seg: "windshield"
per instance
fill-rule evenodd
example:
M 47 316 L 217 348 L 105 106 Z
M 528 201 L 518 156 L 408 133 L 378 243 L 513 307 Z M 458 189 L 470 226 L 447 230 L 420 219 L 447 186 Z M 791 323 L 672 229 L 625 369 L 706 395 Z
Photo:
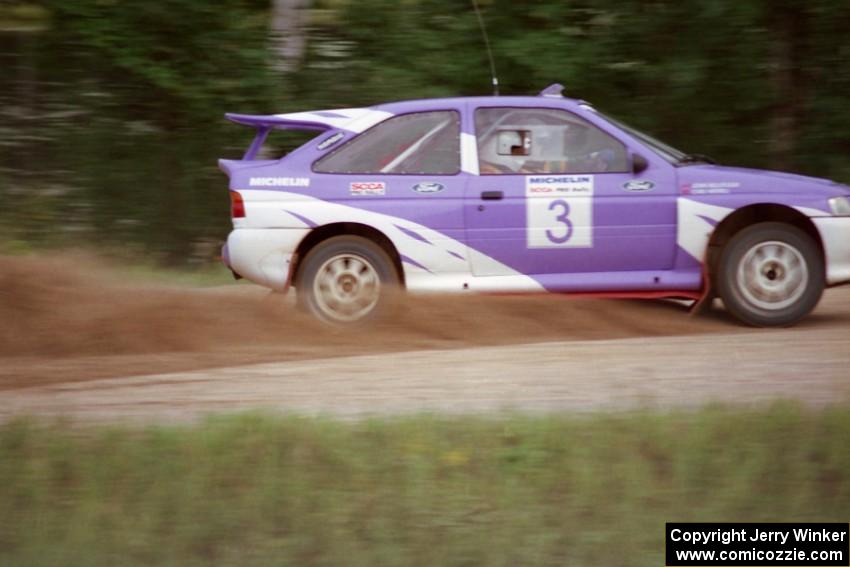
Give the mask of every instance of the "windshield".
M 677 164 L 689 161 L 689 155 L 667 144 L 620 121 L 604 114 L 594 111 L 597 115 L 621 129 L 650 147 L 670 163 Z

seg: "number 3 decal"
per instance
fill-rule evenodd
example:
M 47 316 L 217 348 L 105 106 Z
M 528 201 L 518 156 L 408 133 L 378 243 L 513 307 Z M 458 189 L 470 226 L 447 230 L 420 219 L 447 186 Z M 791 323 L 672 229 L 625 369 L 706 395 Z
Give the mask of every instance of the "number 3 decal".
M 566 200 L 558 199 L 550 202 L 548 208 L 551 211 L 560 208 L 561 212 L 553 219 L 563 224 L 564 234 L 560 235 L 556 235 L 551 229 L 546 229 L 545 233 L 548 239 L 555 244 L 564 244 L 572 237 L 573 231 L 573 225 L 569 218 L 570 210 L 569 204 Z
M 588 248 L 593 246 L 593 221 L 594 175 L 535 175 L 526 177 L 526 222 L 527 244 L 528 249 L 545 248 Z

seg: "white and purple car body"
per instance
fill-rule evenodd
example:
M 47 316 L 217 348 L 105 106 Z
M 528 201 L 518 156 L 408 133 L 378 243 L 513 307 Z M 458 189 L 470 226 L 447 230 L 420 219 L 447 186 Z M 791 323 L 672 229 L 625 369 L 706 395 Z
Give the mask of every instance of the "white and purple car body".
M 790 325 L 814 309 L 825 287 L 850 282 L 850 188 L 832 181 L 782 173 L 713 165 L 707 159 L 685 154 L 601 114 L 586 102 L 561 97 L 558 84 L 535 96 L 470 97 L 397 102 L 378 106 L 264 116 L 226 115 L 231 121 L 256 128 L 257 135 L 242 160 L 220 160 L 220 167 L 230 178 L 233 226 L 223 253 L 224 262 L 235 274 L 279 292 L 295 285 L 300 303 L 323 320 L 342 323 L 360 321 L 380 313 L 388 289 L 399 287 L 411 292 L 570 293 L 701 299 L 719 295 L 733 315 L 754 325 Z M 268 133 L 275 129 L 319 130 L 316 137 L 280 159 L 256 159 Z

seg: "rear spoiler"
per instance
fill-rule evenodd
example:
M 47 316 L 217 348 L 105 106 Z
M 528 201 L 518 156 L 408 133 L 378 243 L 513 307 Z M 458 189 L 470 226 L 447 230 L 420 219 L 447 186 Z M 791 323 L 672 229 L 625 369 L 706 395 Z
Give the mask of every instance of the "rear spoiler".
M 252 160 L 264 142 L 270 130 L 279 129 L 315 130 L 322 131 L 339 129 L 358 134 L 393 115 L 388 112 L 373 108 L 345 108 L 343 109 L 323 110 L 272 115 L 251 115 L 227 113 L 224 117 L 235 123 L 255 128 L 257 133 L 253 142 L 244 155 L 243 160 Z
M 253 127 L 270 129 L 275 128 L 286 129 L 319 130 L 321 131 L 331 129 L 332 125 L 318 117 L 312 120 L 303 116 L 309 113 L 301 113 L 286 115 L 250 115 L 244 114 L 226 113 L 225 116 L 229 121 L 239 124 Z
M 266 140 L 269 132 L 273 129 L 289 129 L 325 131 L 333 127 L 325 121 L 304 119 L 302 112 L 299 117 L 283 115 L 254 115 L 225 113 L 226 120 L 242 125 L 254 127 L 256 131 L 255 137 L 243 156 L 242 160 L 253 160 Z

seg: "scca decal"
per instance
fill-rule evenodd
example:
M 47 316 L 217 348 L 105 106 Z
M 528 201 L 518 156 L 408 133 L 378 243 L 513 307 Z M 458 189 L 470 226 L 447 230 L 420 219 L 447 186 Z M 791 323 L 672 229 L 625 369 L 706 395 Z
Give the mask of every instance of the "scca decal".
M 368 195 L 385 195 L 386 190 L 386 186 L 384 182 L 371 181 L 369 182 L 352 182 L 349 184 L 350 194 L 355 196 Z

